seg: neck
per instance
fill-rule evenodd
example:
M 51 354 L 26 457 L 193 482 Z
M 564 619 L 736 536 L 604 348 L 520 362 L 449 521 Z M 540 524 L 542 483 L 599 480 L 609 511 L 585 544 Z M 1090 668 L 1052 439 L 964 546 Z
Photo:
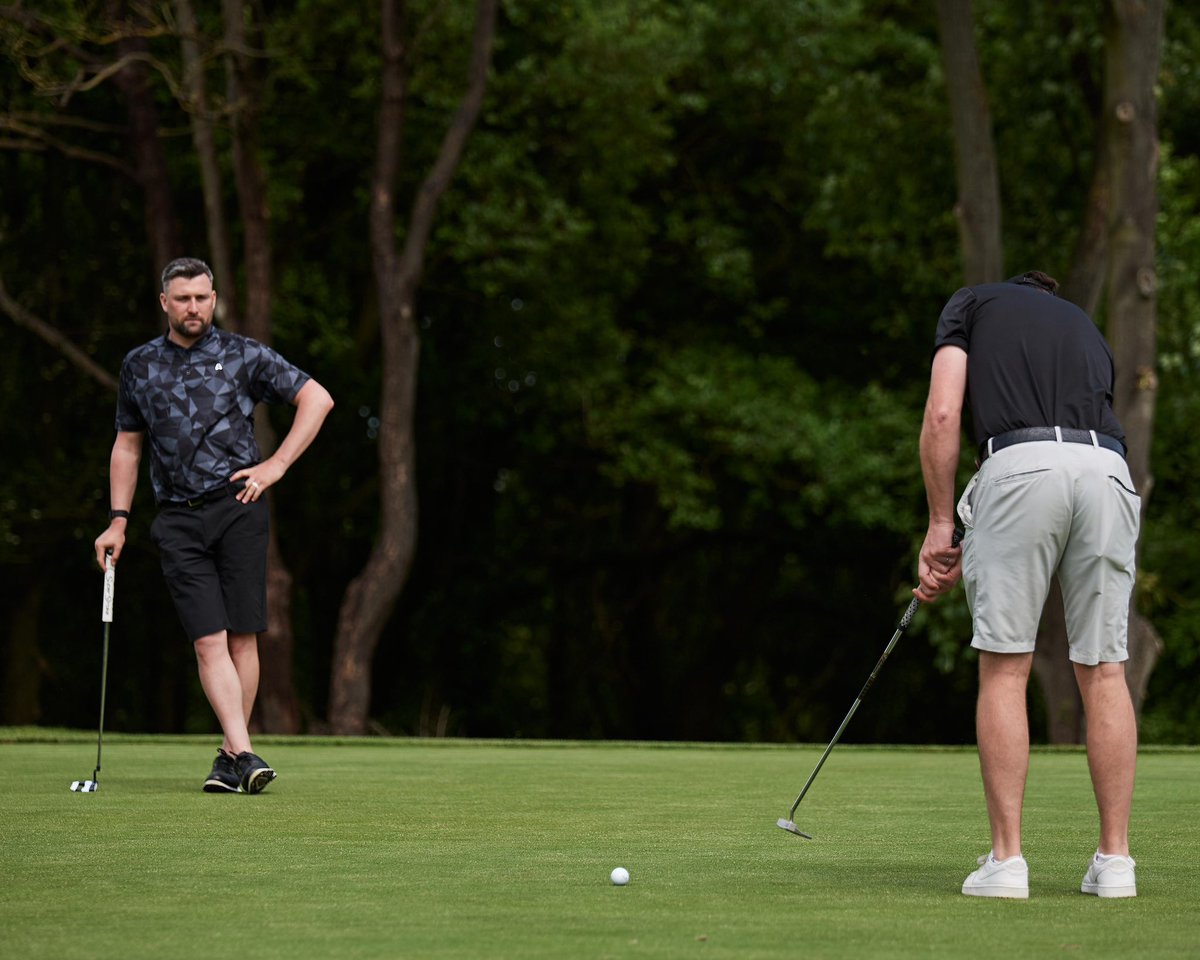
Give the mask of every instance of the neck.
M 172 326 L 169 325 L 167 335 L 168 340 L 180 347 L 186 349 L 190 349 L 197 343 L 206 336 L 211 329 L 211 325 L 205 326 L 198 335 L 191 337 Z

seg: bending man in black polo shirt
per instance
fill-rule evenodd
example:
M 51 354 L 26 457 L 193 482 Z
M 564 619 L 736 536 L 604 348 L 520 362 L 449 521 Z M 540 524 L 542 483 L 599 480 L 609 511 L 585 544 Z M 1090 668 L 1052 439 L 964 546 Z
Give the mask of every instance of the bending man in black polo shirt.
M 257 634 L 266 629 L 266 560 L 269 510 L 264 494 L 312 442 L 334 402 L 325 388 L 267 346 L 212 327 L 216 301 L 211 270 L 199 259 L 174 260 L 163 270 L 160 302 L 168 323 L 167 333 L 128 353 L 121 368 L 114 443 L 110 463 L 110 526 L 94 541 L 97 561 L 103 569 L 107 550 L 118 563 L 138 477 L 144 437 L 149 436 L 151 482 L 159 512 L 150 528 L 184 632 L 194 644 L 201 684 L 225 736 L 203 790 L 210 792 L 261 792 L 275 777 L 275 771 L 253 752 L 247 726 L 257 692 L 259 675 Z M 292 426 L 274 454 L 262 461 L 254 436 L 253 410 L 258 402 L 291 403 L 297 408 Z
M 918 598 L 931 602 L 963 578 L 973 619 L 973 646 L 979 650 L 977 738 L 993 846 L 961 888 L 966 895 L 1027 898 L 1029 870 L 1021 852 L 1021 815 L 1029 755 L 1026 691 L 1040 615 L 1054 575 L 1062 587 L 1070 653 L 1088 721 L 1088 758 L 1100 820 L 1099 844 L 1081 884 L 1082 892 L 1107 897 L 1136 896 L 1134 862 L 1129 856 L 1128 831 L 1136 758 L 1136 722 L 1125 678 L 1128 616 L 1140 507 L 1124 458 L 1124 434 L 1111 408 L 1114 373 L 1112 353 L 1085 312 L 1055 296 L 1058 282 L 1038 271 L 1005 282 L 959 289 L 946 304 L 937 325 L 930 388 L 919 446 L 931 518 L 918 563 Z M 968 401 L 981 465 L 958 502 L 958 514 L 967 532 L 960 549 L 950 546 L 955 514 L 954 491 L 964 398 Z

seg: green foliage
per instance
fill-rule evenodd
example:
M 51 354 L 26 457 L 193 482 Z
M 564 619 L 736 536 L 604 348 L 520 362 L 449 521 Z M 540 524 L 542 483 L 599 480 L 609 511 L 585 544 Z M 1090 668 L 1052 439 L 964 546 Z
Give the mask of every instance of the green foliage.
M 1194 533 L 1200 521 L 1193 489 L 1200 463 L 1200 448 L 1193 439 L 1200 406 L 1194 386 L 1200 373 L 1200 235 L 1197 225 L 1200 212 L 1200 159 L 1193 155 L 1180 159 L 1167 152 L 1163 158 L 1161 185 L 1158 348 L 1160 376 L 1152 464 L 1154 482 L 1147 519 L 1138 582 L 1139 606 L 1159 632 L 1165 648 L 1151 680 L 1143 726 L 1143 739 L 1154 743 L 1194 739 L 1200 719 L 1192 680 L 1200 654 L 1200 577 L 1200 563 Z
M 934 320 L 959 276 L 949 124 L 932 5 L 898 0 L 505 0 L 483 114 L 438 213 L 418 305 L 422 343 L 417 422 L 421 530 L 417 566 L 375 663 L 375 715 L 390 730 L 492 734 L 823 740 L 841 717 L 907 601 L 925 508 L 916 450 Z M 330 639 L 345 585 L 360 571 L 377 526 L 378 309 L 365 233 L 379 91 L 378 22 L 333 0 L 253 5 L 251 36 L 262 101 L 258 142 L 272 206 L 275 344 L 329 387 L 339 403 L 326 429 L 277 494 L 278 531 L 296 582 L 297 670 L 308 715 L 323 713 Z M 0 89 L 14 112 L 52 122 L 58 138 L 116 160 L 99 166 L 49 148 L 0 150 L 0 273 L 12 294 L 110 369 L 159 326 L 137 188 L 119 92 L 107 82 L 62 104 L 38 91 L 30 71 L 56 82 L 79 72 L 73 50 L 35 38 L 0 16 Z M 10 455 L 0 482 L 0 564 L 38 613 L 46 720 L 90 724 L 92 667 L 75 645 L 94 632 L 89 547 L 102 519 L 113 400 L 26 331 L 0 323 L 0 403 Z M 1167 646 L 1147 707 L 1147 726 L 1158 739 L 1194 739 L 1200 727 L 1185 684 L 1196 650 L 1194 497 L 1198 293 L 1196 16 L 1172 4 L 1164 63 L 1158 436 L 1139 590 Z M 1094 150 L 1103 39 L 1094 3 L 975 5 L 1000 163 L 1008 260 L 1061 272 L 1074 244 Z M 962 594 L 924 610 L 893 662 L 894 693 L 857 721 L 853 738 L 969 740 L 973 677 Z M 130 666 L 116 727 L 178 729 L 198 722 L 188 649 L 177 638 L 145 530 L 152 509 L 143 484 L 122 597 L 141 613 L 121 624 Z M 473 2 L 410 3 L 410 80 L 400 197 L 409 197 L 425 175 L 464 86 Z M 202 253 L 207 238 L 187 116 L 165 79 L 181 76 L 177 37 L 151 31 L 152 81 L 186 245 Z M 104 34 L 94 3 L 51 5 L 57 31 L 97 56 Z M 217 52 L 217 8 L 198 8 L 209 54 Z M 214 55 L 207 75 L 214 104 L 223 108 L 224 66 Z M 215 131 L 228 170 L 227 115 Z
M 727 346 L 693 346 L 672 353 L 656 352 L 658 363 L 644 383 L 624 394 L 598 425 L 594 439 L 614 456 L 606 472 L 619 484 L 634 480 L 654 487 L 672 526 L 712 531 L 754 528 L 766 518 L 800 531 L 815 522 L 900 532 L 911 529 L 914 517 L 896 508 L 919 488 L 915 458 L 896 455 L 913 444 L 913 415 L 877 386 L 869 384 L 857 394 L 839 397 L 834 386 L 823 387 L 785 358 L 751 355 Z M 730 497 L 729 486 L 736 486 L 741 493 Z
M 874 333 L 895 337 L 897 317 L 925 332 L 929 318 L 904 307 L 903 300 L 945 286 L 945 278 L 957 272 L 953 154 L 936 37 L 928 17 L 897 10 L 891 4 L 850 4 L 828 25 L 822 52 L 830 58 L 829 81 L 816 95 L 805 145 L 807 158 L 818 149 L 823 177 L 805 222 L 828 235 L 827 254 L 862 262 L 878 278 L 900 278 L 901 305 L 878 321 Z M 894 10 L 880 19 L 880 7 Z

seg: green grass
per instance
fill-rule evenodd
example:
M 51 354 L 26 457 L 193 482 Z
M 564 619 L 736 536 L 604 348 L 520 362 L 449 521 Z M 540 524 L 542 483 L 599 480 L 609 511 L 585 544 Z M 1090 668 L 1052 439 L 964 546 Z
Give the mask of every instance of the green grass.
M 1095 818 L 1085 758 L 1079 751 L 1036 751 L 1027 794 L 1025 852 L 1032 868 L 1030 901 L 984 901 L 960 896 L 959 885 L 988 843 L 976 757 L 971 751 L 838 747 L 797 814 L 797 823 L 816 838 L 807 842 L 775 828 L 819 755 L 819 748 L 377 740 L 260 739 L 258 747 L 281 772 L 280 780 L 261 796 L 207 795 L 198 790 L 216 743 L 194 738 L 106 737 L 100 792 L 71 794 L 68 783 L 92 775 L 95 738 L 0 730 L 0 956 L 7 958 L 188 958 L 243 954 L 261 958 L 848 958 L 1195 957 L 1200 949 L 1197 872 L 1200 752 L 1147 750 L 1140 758 L 1133 829 L 1140 895 L 1135 901 L 1102 901 L 1079 894 L 1078 883 L 1095 842 Z M 607 875 L 618 864 L 632 872 L 628 887 L 612 887 Z

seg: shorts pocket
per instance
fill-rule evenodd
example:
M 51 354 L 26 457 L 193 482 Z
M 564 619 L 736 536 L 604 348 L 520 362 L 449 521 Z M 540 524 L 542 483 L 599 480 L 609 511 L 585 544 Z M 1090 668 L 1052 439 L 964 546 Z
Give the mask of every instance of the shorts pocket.
M 1140 504 L 1140 497 L 1135 490 L 1119 477 L 1110 474 L 1109 479 L 1118 488 L 1130 497 L 1137 500 Z
M 1119 505 L 1118 510 L 1125 518 L 1132 528 L 1135 539 L 1140 522 L 1141 506 L 1141 498 L 1121 477 L 1109 475 L 1110 486 Z
M 994 486 L 997 486 L 1027 482 L 1049 473 L 1050 468 L 1040 468 L 1036 469 L 1016 472 L 994 478 L 991 482 Z
M 1140 527 L 1141 499 L 1123 478 L 1110 475 L 1109 480 L 1112 493 L 1112 504 L 1110 518 L 1110 533 L 1114 556 L 1132 572 L 1135 561 L 1137 539 Z

